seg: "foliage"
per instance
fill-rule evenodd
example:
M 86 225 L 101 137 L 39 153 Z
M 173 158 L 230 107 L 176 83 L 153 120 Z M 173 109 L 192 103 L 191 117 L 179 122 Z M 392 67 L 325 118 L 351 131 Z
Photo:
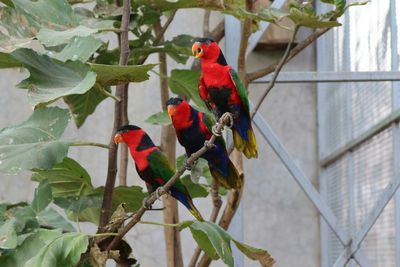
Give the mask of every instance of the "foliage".
M 0 0 L 0 68 L 21 68 L 30 73 L 28 77 L 19 83 L 18 87 L 26 90 L 28 100 L 33 110 L 32 115 L 24 121 L 0 130 L 0 172 L 14 174 L 24 171 L 32 171 L 32 180 L 39 183 L 31 203 L 0 203 L 0 266 L 74 266 L 84 253 L 96 251 L 106 258 L 111 256 L 99 251 L 97 246 L 87 247 L 97 238 L 75 232 L 82 220 L 98 225 L 105 187 L 93 187 L 91 176 L 80 163 L 68 157 L 69 146 L 95 143 L 72 140 L 62 137 L 72 115 L 77 128 L 81 127 L 96 110 L 97 106 L 110 97 L 119 100 L 112 93 L 112 86 L 129 82 L 142 83 L 149 79 L 149 73 L 156 64 L 144 64 L 148 55 L 164 52 L 177 63 L 184 64 L 188 62 L 194 37 L 189 35 L 178 35 L 165 41 L 154 33 L 154 25 L 164 15 L 168 16 L 178 9 L 191 8 L 201 8 L 229 14 L 241 19 L 250 18 L 256 22 L 267 21 L 277 24 L 284 18 L 291 20 L 296 27 L 322 28 L 340 26 L 337 20 L 351 4 L 346 6 L 346 0 L 320 0 L 333 7 L 329 13 L 317 14 L 313 7 L 313 1 L 291 1 L 288 11 L 262 8 L 254 13 L 245 10 L 245 0 L 212 1 L 190 0 L 167 1 L 163 0 L 133 0 L 129 25 L 130 38 L 129 43 L 130 53 L 127 66 L 119 66 L 120 48 L 110 48 L 107 40 L 111 33 L 118 34 L 123 9 L 110 0 L 93 0 L 94 5 L 73 4 L 81 1 L 53 0 Z M 265 266 L 271 266 L 272 260 L 267 252 L 236 241 L 217 225 L 207 222 L 189 221 L 177 225 L 181 229 L 188 228 L 201 248 L 213 259 L 220 258 L 229 266 L 233 266 L 232 243 L 247 256 Z M 199 72 L 180 68 L 171 71 L 167 81 L 171 91 L 190 100 L 203 112 L 208 112 L 197 91 Z M 180 178 L 193 198 L 209 196 L 212 178 L 205 160 L 199 160 L 192 168 L 191 173 Z M 147 195 L 140 186 L 120 186 L 115 188 L 112 204 L 113 211 L 124 202 L 125 212 L 136 212 Z M 170 125 L 170 119 L 166 112 L 159 112 L 146 119 L 147 124 Z M 121 258 L 132 252 L 128 243 L 123 242 L 123 248 L 118 248 Z M 177 157 L 177 168 L 182 166 L 185 156 Z M 85 261 L 85 266 L 91 266 L 94 261 Z M 226 190 L 220 189 L 220 195 L 226 194 Z M 65 105 L 61 101 L 65 102 L 68 109 L 57 107 Z

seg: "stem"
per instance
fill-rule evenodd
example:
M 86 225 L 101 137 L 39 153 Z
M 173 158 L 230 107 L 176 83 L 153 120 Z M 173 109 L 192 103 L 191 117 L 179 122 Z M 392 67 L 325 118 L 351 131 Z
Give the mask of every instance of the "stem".
M 164 37 L 164 35 L 166 31 L 170 25 L 174 18 L 176 13 L 176 9 L 169 18 L 168 16 L 168 18 L 166 22 L 162 28 L 160 27 L 157 31 L 155 27 L 156 32 L 156 36 L 153 42 L 153 46 L 155 46 L 159 45 L 159 43 L 163 41 Z M 160 24 L 158 23 L 157 23 L 155 24 Z
M 210 30 L 208 29 L 210 29 L 209 25 L 210 27 L 210 19 L 211 11 L 209 10 L 205 10 L 203 21 L 203 36 L 209 36 L 210 34 Z
M 286 62 L 289 56 L 290 51 L 291 47 L 295 40 L 296 35 L 299 29 L 299 26 L 296 26 L 290 40 L 288 44 L 285 52 L 276 68 L 272 78 L 267 87 L 264 93 L 258 102 L 255 106 L 254 109 L 251 114 L 251 118 L 253 118 L 256 113 L 259 109 L 264 100 L 268 94 L 274 86 L 277 78 L 283 66 Z
M 316 31 L 294 47 L 290 52 L 288 57 L 285 63 L 289 61 L 311 44 L 318 38 L 324 34 L 332 28 L 325 28 L 317 30 Z M 268 74 L 272 73 L 276 68 L 278 64 L 279 63 L 275 63 L 263 69 L 250 73 L 247 74 L 247 80 L 251 82 Z
M 107 247 L 107 250 L 111 250 L 116 247 L 129 230 L 135 226 L 141 219 L 143 215 L 147 210 L 145 206 L 142 206 L 125 226 L 121 228 L 118 234 Z M 165 195 L 173 185 L 182 175 L 186 169 L 183 165 L 170 179 L 165 185 L 158 190 L 160 195 Z M 207 151 L 209 150 L 211 146 L 203 146 L 203 147 L 191 155 L 187 160 L 187 164 L 189 165 L 195 162 L 199 158 Z M 230 122 L 228 113 L 225 113 L 220 119 L 216 126 L 216 132 L 221 132 L 224 126 Z M 156 192 L 153 192 L 146 200 L 147 205 L 150 206 L 158 199 Z M 214 133 L 209 141 L 209 144 L 213 144 L 217 137 Z
M 76 141 L 69 145 L 72 146 L 92 146 L 99 147 L 103 148 L 110 149 L 109 145 L 104 144 L 100 143 L 92 142 Z
M 108 169 L 106 182 L 105 186 L 100 220 L 99 227 L 99 232 L 105 226 L 106 226 L 111 214 L 112 197 L 114 189 L 117 170 L 117 155 L 118 149 L 116 145 L 113 140 L 113 136 L 117 129 L 121 123 L 121 103 L 116 101 L 114 108 L 114 122 L 113 129 L 110 140 L 110 147 L 108 157 Z M 126 65 L 128 61 L 129 53 L 128 27 L 129 23 L 130 15 L 130 8 L 131 0 L 123 0 L 123 12 L 121 24 L 121 37 L 120 62 L 119 60 L 120 65 Z M 118 85 L 116 91 L 116 96 L 122 98 L 124 85 Z
M 120 102 L 121 101 L 120 97 L 118 97 L 115 95 L 114 95 L 103 88 L 102 86 L 98 85 L 97 87 L 100 91 L 100 92 L 106 96 L 111 98 L 115 100 L 116 102 Z

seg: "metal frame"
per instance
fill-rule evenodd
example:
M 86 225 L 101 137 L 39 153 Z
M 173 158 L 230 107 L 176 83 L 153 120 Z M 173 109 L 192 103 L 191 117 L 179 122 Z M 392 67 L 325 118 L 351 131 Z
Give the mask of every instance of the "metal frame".
M 362 267 L 367 267 L 371 266 L 367 259 L 360 249 L 361 244 L 387 204 L 400 186 L 400 163 L 400 150 L 394 149 L 395 176 L 383 192 L 370 213 L 365 220 L 361 229 L 351 237 L 338 225 L 338 221 L 321 194 L 326 192 L 326 183 L 321 176 L 320 193 L 315 189 L 310 180 L 296 164 L 291 156 L 270 127 L 260 114 L 256 113 L 253 122 L 264 138 L 270 145 L 298 184 L 320 213 L 321 217 L 321 235 L 322 249 L 321 256 L 322 266 L 327 266 L 327 255 L 326 239 L 327 227 L 330 227 L 344 247 L 343 252 L 334 264 L 335 267 L 344 267 L 352 258 Z M 318 82 L 322 83 L 333 82 L 352 82 L 393 81 L 393 95 L 397 97 L 393 104 L 393 113 L 360 136 L 322 159 L 320 163 L 322 168 L 351 151 L 367 140 L 400 120 L 400 73 L 398 65 L 399 61 L 397 54 L 397 37 L 395 0 L 391 0 L 392 50 L 392 71 L 382 72 L 292 72 L 282 73 L 278 76 L 277 83 Z M 226 55 L 232 66 L 236 68 L 240 40 L 239 21 L 230 16 L 225 16 L 226 34 Z M 262 30 L 251 36 L 246 56 L 252 51 L 262 34 L 267 28 L 270 23 L 261 23 Z M 394 140 L 399 141 L 394 144 L 400 148 L 400 127 L 396 126 L 394 130 Z M 397 252 L 400 247 L 400 228 L 396 227 L 396 240 Z M 254 83 L 264 83 L 270 81 L 271 76 L 267 76 L 255 81 Z M 286 1 L 278 0 L 273 2 L 274 7 L 279 7 Z M 400 207 L 400 194 L 396 196 L 396 207 Z M 244 266 L 243 258 L 239 258 L 240 262 L 235 263 L 235 266 Z M 396 212 L 396 222 L 400 223 L 400 212 Z M 237 220 L 243 221 L 243 213 L 239 212 Z M 316 58 L 319 70 L 322 65 L 321 59 Z M 400 253 L 397 253 L 397 266 L 400 266 Z M 322 47 L 320 42 L 317 42 L 317 49 Z M 321 137 L 321 131 L 318 136 Z

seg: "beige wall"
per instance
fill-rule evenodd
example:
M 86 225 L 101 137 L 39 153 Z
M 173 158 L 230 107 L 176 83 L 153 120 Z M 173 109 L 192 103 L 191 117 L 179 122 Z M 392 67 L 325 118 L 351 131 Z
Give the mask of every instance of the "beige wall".
M 243 200 L 243 211 L 244 241 L 252 245 L 268 249 L 277 261 L 276 267 L 319 267 L 319 219 L 315 209 L 288 173 L 258 132 L 257 134 L 260 151 L 258 160 L 245 161 L 246 179 L 246 187 Z M 271 93 L 262 107 L 261 112 L 298 163 L 316 184 L 317 176 L 316 99 L 314 86 L 306 85 L 277 86 Z M 15 70 L 0 70 L 0 128 L 21 122 L 31 114 L 25 91 L 13 88 L 25 74 Z M 143 122 L 148 116 L 161 110 L 157 77 L 153 75 L 149 81 L 139 84 L 131 84 L 129 91 L 130 95 L 129 112 L 130 121 L 145 128 L 157 144 L 159 140 L 159 128 Z M 129 235 L 135 255 L 144 267 L 165 266 L 165 260 L 162 228 L 148 225 L 138 225 Z M 81 129 L 77 130 L 72 121 L 63 137 L 108 143 L 112 126 L 113 100 L 107 99 L 98 106 L 95 115 L 89 117 Z M 107 166 L 107 151 L 100 148 L 80 148 L 70 148 L 69 156 L 79 161 L 89 171 L 96 186 L 104 185 Z M 29 172 L 16 176 L 0 175 L 0 201 L 31 201 L 35 184 L 29 181 Z M 167 32 L 167 39 L 179 34 L 201 35 L 202 21 L 202 11 L 196 10 L 178 11 L 175 21 Z M 314 69 L 314 51 L 311 47 L 290 63 L 284 71 Z M 264 52 L 250 55 L 249 67 L 253 69 L 266 65 L 276 59 L 279 54 L 269 52 L 267 56 Z M 184 260 L 187 264 L 194 249 L 194 243 L 188 231 L 182 232 Z M 208 217 L 210 199 L 196 199 L 195 203 L 203 214 Z M 255 101 L 266 85 L 251 85 L 250 90 L 250 97 Z M 138 178 L 130 161 L 128 182 L 143 185 Z M 143 220 L 162 221 L 161 212 L 147 212 Z M 181 208 L 182 219 L 192 219 L 187 211 Z M 169 60 L 169 68 L 185 68 Z M 95 228 L 88 225 L 83 225 L 84 230 L 94 232 Z M 258 266 L 258 264 L 245 260 L 245 266 Z M 156 62 L 157 56 L 152 56 L 151 61 Z M 219 262 L 212 266 L 224 266 Z M 214 23 L 218 16 L 213 16 Z M 182 153 L 180 147 L 178 154 Z

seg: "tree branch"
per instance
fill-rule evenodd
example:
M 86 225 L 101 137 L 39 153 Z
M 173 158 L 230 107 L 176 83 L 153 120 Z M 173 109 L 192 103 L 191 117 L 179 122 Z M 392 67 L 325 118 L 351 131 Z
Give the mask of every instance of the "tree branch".
M 110 140 L 110 147 L 108 157 L 108 166 L 107 177 L 105 186 L 100 220 L 99 225 L 99 230 L 101 233 L 103 227 L 106 226 L 111 214 L 111 210 L 112 198 L 115 182 L 117 170 L 117 155 L 118 149 L 116 145 L 113 140 L 113 136 L 117 129 L 121 124 L 121 103 L 116 101 L 114 108 L 114 120 L 113 131 Z M 123 12 L 121 24 L 121 42 L 120 61 L 120 65 L 126 65 L 128 61 L 129 53 L 129 49 L 128 30 L 130 14 L 130 0 L 123 0 Z M 123 95 L 123 89 L 125 85 L 119 85 L 116 89 L 116 96 L 122 99 Z
M 120 229 L 118 234 L 107 247 L 107 250 L 112 250 L 119 243 L 129 230 L 133 228 L 140 220 L 147 209 L 144 204 L 132 217 L 130 221 L 122 228 Z M 211 148 L 217 137 L 214 133 L 208 143 L 209 145 L 204 146 L 196 152 L 191 155 L 186 161 L 187 165 L 191 165 L 207 151 Z M 170 179 L 166 184 L 158 190 L 159 196 L 166 194 L 173 185 L 181 176 L 186 170 L 185 166 L 182 166 Z M 216 132 L 221 132 L 226 125 L 230 123 L 231 119 L 231 115 L 229 113 L 225 113 L 219 120 L 219 121 L 216 125 Z M 158 199 L 157 192 L 153 192 L 145 201 L 147 206 L 150 206 Z
M 157 31 L 156 36 L 153 42 L 154 47 L 155 46 L 159 44 L 162 40 L 166 31 L 170 25 L 174 18 L 176 13 L 176 9 L 172 14 L 167 20 L 163 27 L 161 28 Z
M 203 20 L 203 36 L 209 36 L 210 34 L 210 19 L 211 11 L 209 10 L 205 10 Z
M 254 109 L 251 114 L 252 119 L 260 107 L 267 95 L 271 90 L 274 86 L 277 78 L 283 66 L 287 61 L 291 47 L 295 40 L 299 27 L 297 25 L 294 30 L 291 38 L 288 44 L 285 52 L 276 68 L 272 78 L 267 87 L 264 93 L 255 106 Z
M 331 29 L 332 28 L 323 28 L 317 30 L 301 42 L 298 44 L 291 50 L 287 59 L 285 62 L 286 63 L 289 61 L 311 44 L 318 38 L 325 33 Z M 262 77 L 275 71 L 276 68 L 279 63 L 275 63 L 263 69 L 253 72 L 249 73 L 246 75 L 246 79 L 250 82 Z

